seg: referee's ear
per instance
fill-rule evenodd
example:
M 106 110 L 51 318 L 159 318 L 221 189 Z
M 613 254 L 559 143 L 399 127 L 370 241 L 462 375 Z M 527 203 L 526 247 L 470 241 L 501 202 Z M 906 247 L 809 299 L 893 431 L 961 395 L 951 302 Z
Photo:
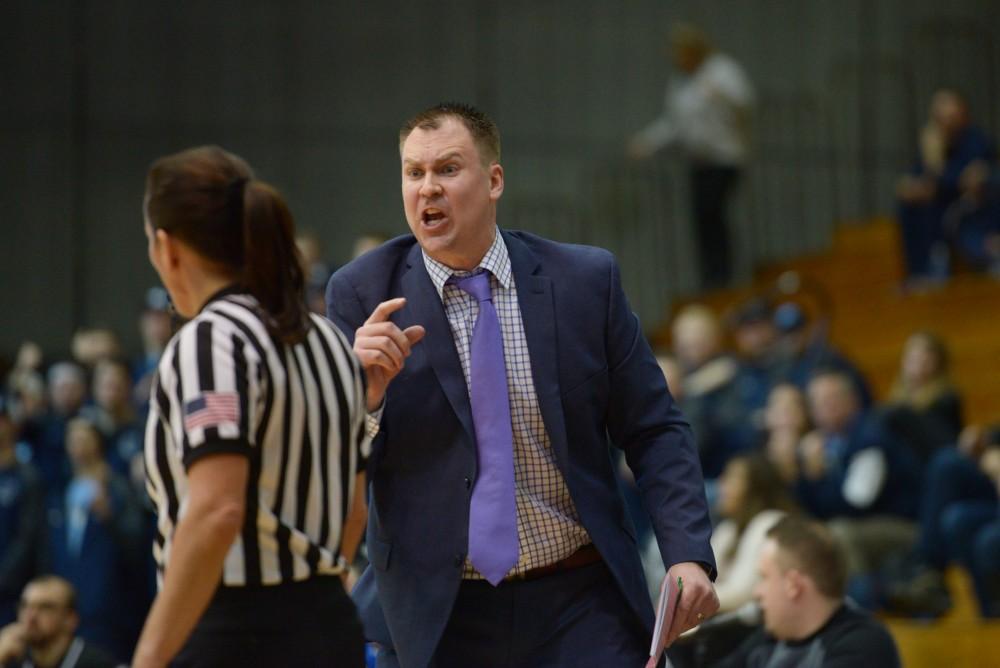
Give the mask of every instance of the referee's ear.
M 164 229 L 160 228 L 155 230 L 155 242 L 153 248 L 153 252 L 156 256 L 158 266 L 161 270 L 167 268 L 175 271 L 180 263 L 181 256 L 186 249 L 182 249 L 183 243 L 169 234 Z

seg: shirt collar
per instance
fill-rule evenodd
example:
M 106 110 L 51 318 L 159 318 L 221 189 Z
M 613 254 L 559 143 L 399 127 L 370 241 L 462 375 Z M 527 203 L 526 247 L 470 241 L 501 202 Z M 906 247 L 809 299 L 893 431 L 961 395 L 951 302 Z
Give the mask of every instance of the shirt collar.
M 455 270 L 432 258 L 422 249 L 423 260 L 429 275 L 439 295 L 443 299 L 444 286 L 453 275 L 464 276 L 473 274 L 483 270 L 489 271 L 503 288 L 510 289 L 512 281 L 512 273 L 508 251 L 499 229 L 497 227 L 494 240 L 477 267 L 471 272 Z

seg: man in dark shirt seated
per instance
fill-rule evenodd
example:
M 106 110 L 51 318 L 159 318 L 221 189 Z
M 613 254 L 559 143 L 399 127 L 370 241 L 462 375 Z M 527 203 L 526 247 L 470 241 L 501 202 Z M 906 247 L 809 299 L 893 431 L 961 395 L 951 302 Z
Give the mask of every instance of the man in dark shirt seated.
M 754 592 L 763 614 L 764 627 L 751 635 L 738 649 L 719 664 L 725 668 L 745 667 L 750 668 L 891 668 L 901 666 L 893 638 L 882 625 L 867 614 L 855 608 L 845 597 L 846 570 L 840 550 L 829 532 L 821 525 L 794 517 L 785 517 L 770 530 L 759 559 L 760 579 Z
M 7 668 L 112 668 L 117 664 L 108 655 L 75 635 L 79 620 L 75 607 L 75 591 L 69 582 L 57 576 L 48 575 L 39 577 L 29 582 L 23 591 L 19 607 L 18 620 L 0 630 L 0 666 Z

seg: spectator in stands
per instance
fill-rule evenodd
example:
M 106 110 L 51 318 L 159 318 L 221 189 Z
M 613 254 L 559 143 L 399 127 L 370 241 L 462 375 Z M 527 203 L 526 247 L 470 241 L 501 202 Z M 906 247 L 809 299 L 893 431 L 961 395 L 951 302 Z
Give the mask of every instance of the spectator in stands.
M 764 416 L 765 438 L 763 450 L 785 484 L 789 485 L 795 482 L 798 474 L 799 446 L 803 438 L 811 429 L 805 398 L 801 390 L 791 383 L 780 383 L 771 390 L 765 410 Z
M 628 153 L 635 158 L 646 157 L 666 146 L 678 146 L 690 164 L 692 208 L 703 288 L 722 288 L 731 281 L 733 263 L 727 215 L 728 203 L 745 167 L 749 152 L 749 122 L 755 96 L 753 87 L 743 69 L 733 58 L 715 50 L 707 37 L 700 29 L 688 24 L 677 24 L 671 32 L 670 39 L 674 64 L 680 75 L 668 88 L 664 113 L 632 138 L 628 146 Z
M 15 620 L 17 603 L 22 589 L 36 571 L 41 543 L 41 531 L 44 514 L 44 494 L 38 474 L 30 465 L 18 462 L 16 452 L 16 426 L 6 408 L 6 404 L 0 399 L 0 626 Z
M 73 475 L 58 507 L 49 512 L 50 570 L 72 582 L 79 596 L 80 634 L 89 641 L 97 642 L 122 660 L 130 657 L 143 619 L 142 611 L 131 606 L 128 592 L 140 576 L 139 558 L 144 552 L 141 517 L 138 505 L 127 482 L 112 470 L 104 458 L 100 433 L 95 426 L 84 418 L 76 418 L 69 423 L 66 432 L 66 449 L 72 465 Z
M 43 361 L 43 352 L 40 346 L 32 341 L 25 341 L 20 346 L 14 363 L 6 377 L 4 397 L 17 403 L 20 399 L 21 386 L 27 377 L 40 375 Z M 11 413 L 18 413 L 16 406 Z
M 996 503 L 992 503 L 992 508 L 982 503 L 975 508 L 964 508 L 966 515 L 970 520 L 963 526 L 956 527 L 961 533 L 952 536 L 955 545 L 959 546 L 960 551 L 958 557 L 966 566 L 972 575 L 975 589 L 982 616 L 988 618 L 1000 618 L 1000 514 Z M 980 460 L 980 467 L 990 479 L 996 490 L 1000 491 L 1000 443 L 987 448 Z
M 106 358 L 97 362 L 94 370 L 92 387 L 93 405 L 84 408 L 82 412 L 100 431 L 105 445 L 107 461 L 118 474 L 129 477 L 134 458 L 142 456 L 143 427 L 138 420 L 137 413 L 132 403 L 131 376 L 127 365 L 122 359 Z
M 69 476 L 69 468 L 65 448 L 65 432 L 67 423 L 76 416 L 84 405 L 87 395 L 86 377 L 83 369 L 74 362 L 58 362 L 50 368 L 47 375 L 48 395 L 48 408 L 44 414 L 24 424 L 22 436 L 31 446 L 31 461 L 39 472 L 45 484 L 47 494 L 61 495 Z
M 733 381 L 739 368 L 736 360 L 724 350 L 720 323 L 711 309 L 702 305 L 690 305 L 681 310 L 673 321 L 672 330 L 674 351 L 684 374 L 681 385 L 679 404 L 692 427 L 698 445 L 704 477 L 708 480 L 718 477 L 729 458 L 753 446 L 754 432 L 748 422 L 744 404 Z
M 106 653 L 81 637 L 74 637 L 80 618 L 76 608 L 76 594 L 71 584 L 62 578 L 46 575 L 35 579 L 28 583 L 20 597 L 17 622 L 5 626 L 0 632 L 0 665 L 4 668 L 112 668 L 117 665 Z
M 300 259 L 306 282 L 306 301 L 311 311 L 324 316 L 326 312 L 325 301 L 325 288 L 332 271 L 330 267 L 324 260 L 322 245 L 318 235 L 310 230 L 302 230 L 296 236 L 295 243 L 300 255 Z
M 912 170 L 898 180 L 896 190 L 899 206 L 898 213 L 906 265 L 908 289 L 920 289 L 947 276 L 949 271 L 948 260 L 949 253 L 945 236 L 944 219 L 947 209 L 960 197 L 960 176 L 973 161 L 983 160 L 991 164 L 995 159 L 995 147 L 982 131 L 971 125 L 966 101 L 957 91 L 942 88 L 933 94 L 929 121 L 921 132 L 918 159 Z
M 718 513 L 723 518 L 716 526 L 711 539 L 713 551 L 717 559 L 718 575 L 715 585 L 720 601 L 719 613 L 737 609 L 752 599 L 759 553 L 767 532 L 779 519 L 792 510 L 794 506 L 776 470 L 767 458 L 759 454 L 737 456 L 730 460 L 719 480 Z
M 779 381 L 783 370 L 778 348 L 779 332 L 775 325 L 773 305 L 768 299 L 758 296 L 745 301 L 734 308 L 727 318 L 740 365 L 735 383 L 742 402 L 749 413 L 755 416 L 762 413 L 772 386 Z
M 849 358 L 830 344 L 822 328 L 816 321 L 820 316 L 810 320 L 799 304 L 790 301 L 780 304 L 774 311 L 773 317 L 778 333 L 777 349 L 778 367 L 777 376 L 780 380 L 793 383 L 804 390 L 817 372 L 823 370 L 836 370 L 849 377 L 864 410 L 870 409 L 873 403 L 872 394 L 865 376 Z
M 815 430 L 804 438 L 800 447 L 800 468 L 796 486 L 798 499 L 805 509 L 817 518 L 830 521 L 830 528 L 843 541 L 850 575 L 859 577 L 851 594 L 860 602 L 874 605 L 873 593 L 866 588 L 870 581 L 867 577 L 879 569 L 886 558 L 911 546 L 917 532 L 914 522 L 920 481 L 918 463 L 910 451 L 891 437 L 882 427 L 878 419 L 863 412 L 855 388 L 849 377 L 839 371 L 825 371 L 816 375 L 808 386 L 807 397 Z
M 378 233 L 369 233 L 360 235 L 356 238 L 353 244 L 351 258 L 355 259 L 368 252 L 378 247 L 388 240 L 388 236 Z
M 71 349 L 74 360 L 88 370 L 92 371 L 101 359 L 117 357 L 122 355 L 121 346 L 118 337 L 112 330 L 102 327 L 80 328 L 73 336 L 71 344 Z
M 962 431 L 957 447 L 940 449 L 932 458 L 926 472 L 920 505 L 920 534 L 913 550 L 901 564 L 894 564 L 887 574 L 886 599 L 891 610 L 916 615 L 940 615 L 950 607 L 950 597 L 942 574 L 948 563 L 958 562 L 966 566 L 973 574 L 981 609 L 984 615 L 997 616 L 995 583 L 991 582 L 990 571 L 996 574 L 997 552 L 992 553 L 986 561 L 992 561 L 993 567 L 981 562 L 982 552 L 996 546 L 990 527 L 996 522 L 998 501 L 996 453 L 1000 447 L 1000 424 L 988 429 L 973 424 Z M 978 543 L 980 530 L 984 530 L 981 549 Z
M 961 399 L 948 374 L 948 351 L 943 341 L 931 332 L 920 331 L 911 335 L 904 346 L 900 371 L 887 403 L 881 411 L 887 429 L 916 453 L 923 465 L 939 447 L 955 444 L 962 427 L 962 410 Z
M 763 613 L 764 627 L 752 635 L 732 654 L 717 665 L 727 668 L 795 666 L 799 668 L 814 668 L 840 666 L 855 668 L 891 668 L 900 666 L 900 660 L 892 636 L 879 622 L 855 608 L 845 598 L 846 568 L 834 538 L 820 525 L 793 517 L 785 517 L 769 530 L 759 558 L 760 579 L 754 593 Z
M 132 376 L 134 383 L 132 401 L 142 415 L 148 406 L 151 384 L 160 358 L 173 332 L 173 325 L 169 297 L 165 289 L 157 286 L 147 289 L 143 310 L 140 316 L 139 327 L 143 350 L 142 356 L 133 363 Z
M 962 199 L 949 210 L 947 222 L 951 227 L 947 230 L 954 240 L 956 249 L 966 264 L 973 270 L 987 271 L 1000 278 L 1000 166 L 980 159 L 972 162 L 962 173 L 959 182 Z

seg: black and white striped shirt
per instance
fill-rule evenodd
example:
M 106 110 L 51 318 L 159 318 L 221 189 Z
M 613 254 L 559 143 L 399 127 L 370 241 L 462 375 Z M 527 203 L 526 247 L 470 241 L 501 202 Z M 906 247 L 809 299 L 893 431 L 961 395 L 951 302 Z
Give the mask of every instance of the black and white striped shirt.
M 365 433 L 365 391 L 362 371 L 347 341 L 335 326 L 319 316 L 312 316 L 313 325 L 302 343 L 288 346 L 268 333 L 253 297 L 229 290 L 218 294 L 174 336 L 163 354 L 153 386 L 145 446 L 147 489 L 158 510 L 157 529 L 153 550 L 160 574 L 169 562 L 172 537 L 187 496 L 187 469 L 202 456 L 217 453 L 243 453 L 250 461 L 244 526 L 225 558 L 223 581 L 228 586 L 267 585 L 302 580 L 314 575 L 339 572 L 342 527 L 353 496 L 355 476 L 371 443 Z

